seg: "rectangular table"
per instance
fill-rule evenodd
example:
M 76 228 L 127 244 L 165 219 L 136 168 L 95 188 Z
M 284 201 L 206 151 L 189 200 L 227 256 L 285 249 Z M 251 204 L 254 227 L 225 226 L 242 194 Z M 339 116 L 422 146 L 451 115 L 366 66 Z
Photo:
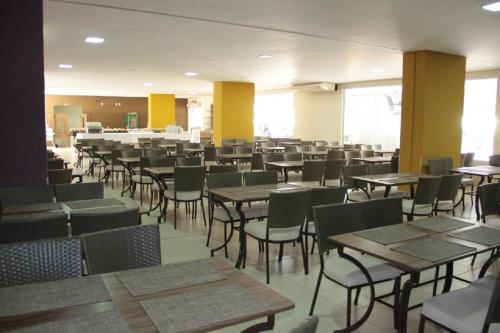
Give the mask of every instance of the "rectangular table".
M 388 197 L 392 186 L 409 185 L 411 190 L 411 197 L 413 197 L 414 190 L 413 185 L 417 184 L 419 176 L 415 174 L 411 173 L 392 173 L 388 174 L 371 175 L 355 176 L 350 177 L 356 182 L 359 181 L 363 182 L 377 186 L 384 186 L 385 190 L 384 197 Z
M 356 235 L 356 233 L 349 233 L 327 237 L 327 239 L 342 248 L 349 248 L 385 261 L 397 268 L 410 274 L 410 278 L 404 285 L 400 298 L 398 332 L 406 332 L 406 323 L 408 307 L 408 303 L 412 289 L 419 281 L 420 273 L 425 270 L 441 266 L 446 264 L 446 273 L 443 293 L 450 291 L 453 275 L 453 262 L 459 260 L 498 248 L 500 245 L 500 239 L 498 244 L 494 245 L 485 245 L 464 240 L 455 237 L 451 237 L 450 234 L 480 227 L 476 224 L 465 227 L 443 232 L 437 232 L 427 229 L 419 228 L 409 223 L 407 227 L 429 234 L 420 238 L 384 245 L 374 241 Z M 442 244 L 462 246 L 472 248 L 472 250 L 450 257 L 431 260 L 424 259 L 401 252 L 412 250 L 401 247 L 418 241 L 421 242 L 424 240 L 430 244 L 434 243 L 447 242 Z M 394 250 L 397 248 L 401 248 L 401 250 Z M 370 302 L 375 302 L 372 298 Z
M 145 312 L 141 302 L 173 296 L 181 296 L 190 292 L 201 291 L 209 291 L 229 285 L 234 285 L 247 292 L 260 301 L 267 305 L 268 309 L 264 314 L 244 316 L 227 320 L 220 319 L 209 326 L 196 329 L 192 332 L 203 332 L 247 322 L 258 318 L 267 317 L 267 321 L 252 327 L 256 332 L 258 328 L 265 329 L 272 329 L 274 325 L 275 314 L 283 312 L 294 308 L 294 303 L 265 285 L 231 267 L 224 259 L 212 258 L 203 261 L 216 271 L 224 275 L 225 279 L 195 286 L 162 291 L 134 297 L 129 292 L 122 284 L 115 273 L 102 274 L 101 276 L 108 291 L 111 296 L 112 301 L 102 302 L 21 315 L 0 318 L 0 332 L 38 324 L 67 319 L 74 319 L 80 316 L 113 309 L 118 309 L 133 332 L 159 332 L 149 316 Z
M 351 158 L 354 160 L 361 162 L 373 164 L 385 163 L 389 163 L 391 162 L 391 158 L 389 157 L 363 157 L 365 158 L 359 157 L 361 158 Z
M 450 169 L 449 170 L 450 173 L 460 173 L 466 175 L 481 177 L 477 187 L 484 183 L 486 178 L 490 183 L 494 175 L 500 175 L 500 167 L 490 166 L 475 166 L 473 167 L 462 167 Z M 480 216 L 479 198 L 478 191 L 476 191 L 475 202 L 476 218 L 479 222 L 481 215 Z
M 232 165 L 235 161 L 242 160 L 251 160 L 252 156 L 252 153 L 235 153 L 233 154 L 217 154 L 217 159 L 221 162 L 225 160 L 229 160 Z
M 281 146 L 273 146 L 269 147 L 261 147 L 262 151 L 265 152 L 281 152 L 285 150 L 285 147 Z
M 267 166 L 271 166 L 278 169 L 283 170 L 285 179 L 285 182 L 288 182 L 288 172 L 290 169 L 295 170 L 302 170 L 304 163 L 303 161 L 281 161 L 279 162 L 265 162 L 266 167 Z

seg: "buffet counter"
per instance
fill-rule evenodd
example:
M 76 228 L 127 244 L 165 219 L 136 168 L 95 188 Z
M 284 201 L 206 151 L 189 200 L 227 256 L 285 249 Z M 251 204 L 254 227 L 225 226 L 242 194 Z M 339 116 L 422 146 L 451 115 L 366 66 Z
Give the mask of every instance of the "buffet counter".
M 137 143 L 139 138 L 159 138 L 173 140 L 190 140 L 190 135 L 188 132 L 180 133 L 157 133 L 146 131 L 136 131 L 138 132 L 118 133 L 76 133 L 76 140 L 89 139 L 101 139 L 119 141 L 123 143 Z

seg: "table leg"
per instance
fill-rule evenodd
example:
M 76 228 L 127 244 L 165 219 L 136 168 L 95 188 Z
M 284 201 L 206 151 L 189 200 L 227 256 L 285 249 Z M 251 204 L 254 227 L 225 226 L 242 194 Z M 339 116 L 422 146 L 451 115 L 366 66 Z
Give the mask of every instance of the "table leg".
M 391 186 L 386 186 L 385 188 L 384 197 L 388 197 L 391 189 Z
M 247 328 L 240 332 L 243 333 L 247 333 L 260 332 L 264 331 L 271 330 L 274 328 L 275 320 L 275 316 L 274 314 L 267 316 L 267 321 L 264 323 L 260 323 Z
M 406 281 L 404 285 L 400 297 L 399 307 L 399 312 L 398 333 L 406 333 L 407 327 L 407 318 L 409 301 L 412 289 L 414 285 L 418 284 L 419 280 L 419 273 L 410 273 L 410 278 Z
M 125 193 L 131 191 L 132 185 L 132 180 L 131 180 L 133 173 L 132 169 L 130 168 L 128 164 L 124 163 L 121 164 L 129 171 L 130 179 L 128 186 L 125 190 L 125 187 L 121 193 L 122 198 L 123 197 Z
M 231 239 L 234 232 L 234 222 L 229 211 L 225 205 L 221 202 L 217 202 L 218 205 L 222 208 L 223 208 L 230 218 L 231 223 L 231 227 L 229 235 L 226 238 L 223 244 L 215 249 L 211 249 L 211 256 L 213 257 L 215 252 L 226 247 Z M 209 213 L 209 219 L 211 222 L 209 223 L 213 223 L 213 211 L 211 217 Z M 242 224 L 240 221 L 240 225 Z M 210 212 L 210 207 L 209 210 Z M 226 254 L 227 256 L 227 251 Z
M 242 203 L 237 201 L 236 205 L 236 209 L 238 212 L 240 216 L 240 247 L 237 261 L 236 262 L 235 267 L 239 269 L 243 266 L 244 268 L 244 264 L 246 257 L 246 236 L 244 230 L 245 222 L 246 220 L 245 215 L 242 209 Z
M 446 264 L 446 271 L 443 289 L 442 294 L 446 293 L 450 291 L 453 279 L 453 262 Z
M 485 178 L 486 177 L 482 176 L 481 175 L 480 180 L 476 188 L 475 204 L 476 216 L 476 220 L 479 221 L 480 219 L 480 215 L 479 198 L 479 190 L 478 190 L 480 185 L 484 182 Z
M 284 171 L 285 183 L 288 183 L 288 168 L 284 168 Z

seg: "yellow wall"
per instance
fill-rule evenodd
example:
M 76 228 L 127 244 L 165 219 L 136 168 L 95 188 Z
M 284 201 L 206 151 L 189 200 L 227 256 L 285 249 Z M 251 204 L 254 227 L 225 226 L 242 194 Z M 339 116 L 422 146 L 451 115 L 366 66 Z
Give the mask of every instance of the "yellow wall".
M 465 74 L 465 57 L 429 51 L 404 52 L 403 59 L 403 91 L 402 102 L 400 171 L 405 172 L 425 172 L 428 159 L 432 158 L 453 157 L 455 167 L 460 163 L 461 135 L 461 121 L 463 109 L 463 105 Z
M 253 141 L 254 134 L 253 129 L 253 112 L 255 91 L 255 87 L 253 83 L 226 82 L 214 82 L 213 117 L 213 134 L 215 143 L 218 147 L 223 139 L 246 139 L 249 141 Z
M 175 94 L 148 94 L 148 128 L 164 128 L 168 125 L 176 125 L 175 112 Z

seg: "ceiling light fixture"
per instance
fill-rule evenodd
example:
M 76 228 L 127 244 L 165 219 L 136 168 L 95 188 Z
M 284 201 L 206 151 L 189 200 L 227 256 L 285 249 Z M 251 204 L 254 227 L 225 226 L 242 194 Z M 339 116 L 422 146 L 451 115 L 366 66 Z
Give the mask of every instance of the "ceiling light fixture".
M 100 44 L 104 42 L 105 40 L 104 38 L 96 37 L 87 37 L 85 40 L 86 43 L 96 44 Z
M 59 64 L 58 67 L 64 69 L 71 69 L 73 66 L 70 64 Z
M 271 55 L 265 54 L 261 54 L 257 56 L 258 58 L 262 59 L 266 59 L 273 58 L 273 56 Z
M 195 72 L 185 72 L 186 77 L 187 76 L 192 76 L 190 77 L 196 76 L 199 74 Z
M 498 2 L 491 3 L 482 7 L 485 11 L 486 10 L 494 12 L 500 12 L 500 1 L 496 1 Z
M 154 84 L 150 82 L 146 82 L 145 84 L 144 82 L 144 86 L 150 87 L 154 85 Z
M 385 71 L 384 69 L 380 68 L 375 68 L 370 70 L 372 71 L 370 72 L 377 73 L 381 73 Z

